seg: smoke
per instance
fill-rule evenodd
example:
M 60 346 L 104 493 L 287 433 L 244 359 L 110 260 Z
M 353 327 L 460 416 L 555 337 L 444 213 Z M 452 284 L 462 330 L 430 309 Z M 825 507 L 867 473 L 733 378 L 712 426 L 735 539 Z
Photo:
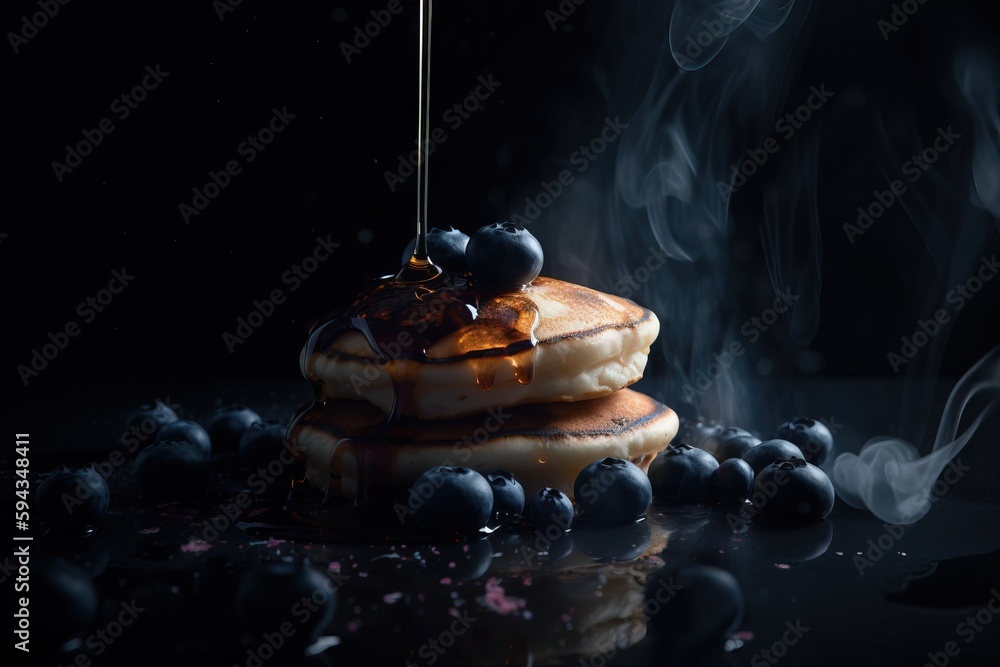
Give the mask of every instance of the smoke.
M 916 447 L 905 440 L 887 437 L 874 438 L 865 444 L 858 455 L 848 453 L 842 454 L 834 461 L 832 480 L 841 498 L 854 507 L 868 509 L 881 520 L 898 524 L 910 524 L 922 518 L 930 509 L 935 499 L 932 492 L 939 475 L 970 440 L 979 426 L 1000 404 L 1000 346 L 982 358 L 955 386 L 944 409 L 932 451 L 922 458 Z M 965 410 L 973 398 L 981 392 L 992 394 L 993 398 L 977 416 L 961 436 L 956 435 Z

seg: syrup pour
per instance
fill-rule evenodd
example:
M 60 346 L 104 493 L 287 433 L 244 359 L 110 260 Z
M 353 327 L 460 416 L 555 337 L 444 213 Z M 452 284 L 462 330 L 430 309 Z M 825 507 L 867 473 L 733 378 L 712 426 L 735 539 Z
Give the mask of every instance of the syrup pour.
M 378 483 L 391 477 L 391 448 L 378 442 L 409 440 L 416 434 L 415 371 L 419 364 L 462 362 L 471 364 L 480 390 L 492 389 L 498 372 L 506 362 L 511 364 L 518 383 L 527 384 L 533 380 L 538 312 L 535 303 L 524 293 L 477 288 L 464 276 L 451 275 L 432 262 L 427 250 L 428 210 L 427 204 L 428 176 L 426 151 L 430 130 L 429 111 L 431 35 L 431 0 L 420 0 L 420 42 L 418 87 L 417 237 L 412 256 L 397 274 L 359 293 L 346 312 L 332 315 L 312 329 L 304 354 L 303 373 L 313 385 L 316 400 L 300 409 L 288 428 L 288 440 L 295 443 L 298 432 L 308 424 L 323 425 L 322 412 L 330 398 L 315 365 L 322 356 L 328 363 L 340 359 L 356 362 L 360 359 L 337 351 L 336 343 L 354 331 L 362 335 L 376 355 L 374 362 L 389 373 L 393 389 L 392 407 L 386 420 L 376 432 L 344 437 L 336 447 L 350 447 L 357 462 L 358 488 L 355 500 L 358 504 L 385 503 L 386 491 Z M 434 346 L 452 335 L 446 355 Z
M 403 283 L 425 282 L 441 275 L 441 269 L 429 258 L 427 245 L 428 215 L 427 199 L 428 181 L 427 146 L 429 145 L 430 123 L 430 68 L 431 46 L 431 0 L 420 0 L 419 21 L 418 98 L 418 121 L 417 208 L 417 237 L 412 257 L 396 276 L 395 281 Z

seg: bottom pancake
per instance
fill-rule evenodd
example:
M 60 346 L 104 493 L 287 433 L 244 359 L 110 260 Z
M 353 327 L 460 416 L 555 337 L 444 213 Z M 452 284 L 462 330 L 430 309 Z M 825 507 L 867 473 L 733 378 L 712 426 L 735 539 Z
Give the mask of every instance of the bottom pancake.
M 655 455 L 664 449 L 678 431 L 678 418 L 672 410 L 648 396 L 627 388 L 600 398 L 576 402 L 525 405 L 447 421 L 416 421 L 385 428 L 383 412 L 365 401 L 332 400 L 307 412 L 293 428 L 289 438 L 294 448 L 307 461 L 307 477 L 316 487 L 362 504 L 387 504 L 408 498 L 408 488 L 425 470 L 440 465 L 467 466 L 484 474 L 496 469 L 508 470 L 523 484 L 527 499 L 543 486 L 557 487 L 572 497 L 574 480 L 581 470 L 592 461 L 608 456 L 628 459 L 645 471 Z

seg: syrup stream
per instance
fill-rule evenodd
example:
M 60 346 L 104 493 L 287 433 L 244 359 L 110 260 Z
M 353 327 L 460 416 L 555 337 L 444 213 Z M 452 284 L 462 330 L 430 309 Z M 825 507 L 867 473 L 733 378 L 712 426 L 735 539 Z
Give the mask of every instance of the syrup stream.
M 373 431 L 342 435 L 335 448 L 351 454 L 356 466 L 351 486 L 357 493 L 346 493 L 348 486 L 334 476 L 334 485 L 360 505 L 385 503 L 389 489 L 384 487 L 392 472 L 392 447 L 387 442 L 409 441 L 417 434 L 416 371 L 420 364 L 464 361 L 472 366 L 478 387 L 485 392 L 493 387 L 497 371 L 506 363 L 512 364 L 516 380 L 523 385 L 533 380 L 538 312 L 534 302 L 518 293 L 475 289 L 466 276 L 450 275 L 432 262 L 428 252 L 428 176 L 427 151 L 430 129 L 431 0 L 420 0 L 419 27 L 417 208 L 417 237 L 412 256 L 397 274 L 360 293 L 346 312 L 332 315 L 313 328 L 303 354 L 303 373 L 314 387 L 315 399 L 311 404 L 302 406 L 288 427 L 287 438 L 293 443 L 303 427 L 324 428 L 323 409 L 332 398 L 315 366 L 321 357 L 327 363 L 351 357 L 336 351 L 336 344 L 345 334 L 361 333 L 377 356 L 377 367 L 383 367 L 392 380 L 393 400 L 387 420 Z M 440 340 L 454 333 L 475 329 L 475 339 L 454 358 L 428 357 L 427 351 Z
M 428 215 L 428 165 L 427 148 L 429 144 L 430 124 L 430 71 L 431 49 L 431 18 L 432 0 L 420 0 L 419 21 L 418 96 L 418 110 L 417 218 L 417 237 L 412 258 L 396 275 L 395 280 L 402 283 L 411 283 L 424 282 L 438 277 L 442 271 L 429 257 L 427 245 Z

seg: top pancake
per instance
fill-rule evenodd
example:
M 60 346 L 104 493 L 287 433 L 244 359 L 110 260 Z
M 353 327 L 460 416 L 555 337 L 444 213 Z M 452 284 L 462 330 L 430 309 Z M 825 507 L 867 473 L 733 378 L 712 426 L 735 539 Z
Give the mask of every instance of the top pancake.
M 478 318 L 429 344 L 421 360 L 402 358 L 391 362 L 398 379 L 403 377 L 413 397 L 407 414 L 430 420 L 480 413 L 499 406 L 581 400 L 603 396 L 641 379 L 650 345 L 658 334 L 659 323 L 654 313 L 628 300 L 560 280 L 540 277 L 522 289 L 481 297 Z M 301 361 L 306 378 L 310 366 L 330 397 L 367 400 L 387 413 L 393 408 L 394 384 L 386 364 L 374 363 L 378 356 L 361 332 L 348 331 L 332 342 L 326 350 L 303 350 Z M 522 339 L 521 352 L 508 354 L 512 340 L 497 335 L 498 321 L 525 339 L 533 337 L 535 346 Z

